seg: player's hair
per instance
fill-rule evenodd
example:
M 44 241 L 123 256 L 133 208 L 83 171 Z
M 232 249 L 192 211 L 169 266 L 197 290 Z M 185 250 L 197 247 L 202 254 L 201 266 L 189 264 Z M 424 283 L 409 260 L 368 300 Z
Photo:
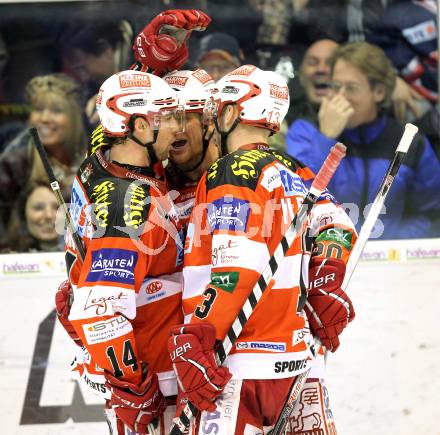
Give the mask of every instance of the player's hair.
M 355 42 L 342 45 L 335 49 L 331 57 L 330 63 L 332 74 L 337 60 L 343 60 L 350 63 L 360 70 L 367 78 L 371 87 L 381 83 L 384 86 L 385 92 L 384 100 L 379 104 L 384 107 L 388 107 L 391 102 L 391 95 L 395 87 L 397 74 L 390 61 L 387 57 L 382 49 L 372 44 L 365 42 Z

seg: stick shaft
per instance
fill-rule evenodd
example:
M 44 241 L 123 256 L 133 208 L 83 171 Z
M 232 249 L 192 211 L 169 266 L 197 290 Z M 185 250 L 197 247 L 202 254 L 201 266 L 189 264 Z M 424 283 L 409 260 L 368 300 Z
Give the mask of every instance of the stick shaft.
M 42 161 L 52 189 L 56 197 L 58 203 L 61 207 L 66 221 L 67 227 L 69 229 L 77 251 L 83 261 L 85 257 L 85 251 L 80 237 L 74 225 L 69 211 L 62 195 L 58 181 L 56 179 L 51 166 L 45 149 L 41 142 L 36 128 L 32 128 L 29 130 L 36 148 Z

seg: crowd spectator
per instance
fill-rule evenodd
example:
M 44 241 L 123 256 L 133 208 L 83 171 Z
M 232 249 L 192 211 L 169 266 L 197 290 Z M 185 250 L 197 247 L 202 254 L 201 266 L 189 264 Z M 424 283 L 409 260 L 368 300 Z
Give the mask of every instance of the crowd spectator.
M 85 87 L 84 96 L 86 100 L 85 109 L 89 122 L 92 126 L 98 122 L 95 107 L 96 95 L 101 84 L 110 76 L 116 72 L 127 69 L 133 61 L 131 50 L 133 35 L 131 26 L 124 20 L 118 23 L 100 22 L 75 24 L 65 31 L 60 41 L 64 72 L 73 77 Z
M 33 77 L 26 87 L 26 98 L 31 108 L 29 119 L 29 125 L 37 128 L 40 137 L 56 177 L 62 187 L 65 198 L 70 197 L 70 188 L 74 175 L 87 147 L 87 139 L 84 128 L 81 113 L 81 88 L 73 79 L 63 74 L 49 74 L 51 75 Z M 28 129 L 25 129 L 6 146 L 0 157 L 0 226 L 6 227 L 10 217 L 10 209 L 20 191 L 24 190 L 32 182 L 36 180 L 47 180 L 47 176 L 40 158 L 33 144 Z
M 327 95 L 329 89 L 330 77 L 330 59 L 333 52 L 338 46 L 338 43 L 329 39 L 323 39 L 315 42 L 306 51 L 301 63 L 299 70 L 299 81 L 303 90 L 297 97 L 294 94 L 288 116 L 289 123 L 298 118 L 305 118 L 316 122 L 318 110 L 323 98 Z
M 58 204 L 55 196 L 47 182 L 39 181 L 34 181 L 19 195 L 14 205 L 11 215 L 11 220 L 7 231 L 8 237 L 8 247 L 10 251 L 17 252 L 42 252 L 62 251 L 64 242 L 62 236 L 57 233 L 55 225 Z
M 374 32 L 370 33 L 369 40 L 381 46 L 399 73 L 412 86 L 413 104 L 398 108 L 400 117 L 416 123 L 427 136 L 437 151 L 437 155 L 440 155 L 440 133 L 438 95 L 438 30 L 437 15 L 438 3 L 433 0 L 426 1 L 405 1 L 390 6 L 385 13 L 374 25 Z
M 206 70 L 214 80 L 217 81 L 224 76 L 224 75 L 242 65 L 244 58 L 238 42 L 234 37 L 225 33 L 217 32 L 206 35 L 200 39 L 197 51 L 196 67 Z
M 331 92 L 323 99 L 318 116 L 319 127 L 306 119 L 298 119 L 289 128 L 287 139 L 287 151 L 317 171 L 334 143 L 339 140 L 348 146 L 347 155 L 328 187 L 342 203 L 353 203 L 359 207 L 359 228 L 367 205 L 372 202 L 403 132 L 403 124 L 387 115 L 386 109 L 390 104 L 396 78 L 395 70 L 381 49 L 369 43 L 361 42 L 345 44 L 335 50 L 331 59 Z M 416 137 L 389 195 L 386 214 L 381 217 L 384 227 L 383 238 L 429 237 L 433 235 L 432 222 L 440 213 L 440 164 L 428 140 L 420 134 Z

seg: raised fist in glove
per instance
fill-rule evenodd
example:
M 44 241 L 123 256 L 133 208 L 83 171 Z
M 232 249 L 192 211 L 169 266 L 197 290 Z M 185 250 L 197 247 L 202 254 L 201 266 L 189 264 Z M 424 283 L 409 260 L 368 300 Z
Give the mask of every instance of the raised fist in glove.
M 71 338 L 78 346 L 82 347 L 82 342 L 72 325 L 68 318 L 70 310 L 70 300 L 73 295 L 72 288 L 70 284 L 69 280 L 64 280 L 60 285 L 56 293 L 55 298 L 56 309 L 59 322 L 60 322 L 68 334 Z
M 329 350 L 333 352 L 339 347 L 339 336 L 348 323 L 356 316 L 350 299 L 347 295 L 341 288 L 345 273 L 345 264 L 342 260 L 331 258 L 316 257 L 311 260 L 309 268 L 309 290 L 307 300 L 304 309 L 307 315 L 312 332 L 319 338 L 324 346 Z
M 223 390 L 232 375 L 226 367 L 219 367 L 215 359 L 215 353 L 214 348 L 216 337 L 214 326 L 208 323 L 200 323 L 179 326 L 174 328 L 171 332 L 171 336 L 168 341 L 168 348 L 177 378 L 179 386 L 190 402 L 195 405 L 198 409 L 213 412 L 217 406 L 213 403 Z
M 139 34 L 136 38 L 133 46 L 134 56 L 137 62 L 142 63 L 141 71 L 147 67 L 153 70 L 156 74 L 160 75 L 168 71 L 179 69 L 184 65 L 188 58 L 188 50 L 186 43 L 192 32 L 193 31 L 204 31 L 212 19 L 201 11 L 193 9 L 189 10 L 168 10 L 160 14 L 151 21 Z
M 155 418 L 160 416 L 164 411 L 166 407 L 166 401 L 160 390 L 157 375 L 148 372 L 144 364 L 143 380 L 139 385 L 122 380 L 115 377 L 109 372 L 105 371 L 106 386 L 111 392 L 111 396 L 110 403 L 115 412 L 116 416 L 128 427 L 137 434 L 148 434 L 148 426 Z

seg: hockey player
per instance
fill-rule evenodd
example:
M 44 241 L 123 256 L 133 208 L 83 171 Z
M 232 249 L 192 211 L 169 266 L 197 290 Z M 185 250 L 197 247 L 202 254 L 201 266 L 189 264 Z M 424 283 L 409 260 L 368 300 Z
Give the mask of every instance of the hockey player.
M 305 289 L 301 282 L 311 282 L 307 304 L 312 329 L 330 350 L 336 350 L 340 333 L 355 314 L 348 296 L 340 289 L 348 256 L 356 236 L 351 222 L 342 210 L 333 203 L 329 194 L 324 195 L 311 213 L 311 232 L 314 236 L 313 256 L 309 244 L 303 247 L 300 236 L 294 241 L 263 298 L 259 303 L 226 361 L 224 367 L 217 367 L 214 356 L 216 340 L 222 340 L 305 196 L 307 190 L 297 171 L 307 171 L 293 160 L 283 162 L 283 156 L 276 157 L 268 150 L 267 141 L 269 135 L 278 131 L 289 105 L 289 95 L 286 83 L 276 73 L 263 71 L 252 65 L 245 65 L 228 74 L 217 83 L 218 91 L 212 98 L 210 107 L 224 157 L 217 161 L 202 178 L 196 193 L 196 200 L 185 245 L 184 289 L 183 302 L 187 325 L 175 328 L 167 344 L 182 393 L 202 412 L 197 421 L 195 433 L 205 433 L 210 430 L 218 434 L 258 434 L 274 425 L 296 376 L 306 370 L 314 360 L 308 322 L 304 311 Z M 320 401 L 304 402 L 300 405 L 319 417 L 319 425 L 315 424 L 311 429 L 320 429 L 324 433 L 332 433 L 331 417 Z M 308 379 L 316 383 L 306 386 L 319 395 L 318 379 Z M 294 434 L 308 429 L 299 425 Z
M 165 159 L 177 133 L 183 128 L 183 113 L 179 110 L 176 93 L 162 79 L 151 74 L 129 70 L 115 74 L 103 83 L 98 98 L 98 113 L 109 146 L 101 148 L 83 162 L 73 185 L 71 210 L 86 251 L 84 263 L 80 265 L 73 245 L 68 246 L 66 257 L 69 270 L 69 279 L 75 291 L 69 317 L 75 331 L 95 362 L 104 372 L 107 386 L 111 392 L 109 416 L 115 414 L 113 421 L 116 434 L 122 422 L 137 433 L 147 433 L 147 427 L 154 418 L 161 415 L 165 407 L 164 395 L 174 395 L 175 384 L 168 356 L 156 350 L 166 346 L 167 333 L 162 326 L 173 324 L 180 319 L 181 289 L 180 280 L 172 277 L 182 259 L 180 244 L 173 216 L 173 206 L 168 202 L 166 184 L 156 179 L 151 167 L 157 161 Z
M 215 88 L 214 82 L 210 75 L 203 70 L 198 69 L 194 71 L 184 70 L 167 74 L 164 79 L 177 93 L 179 100 L 185 112 L 185 131 L 177 134 L 175 142 L 171 145 L 169 161 L 165 169 L 166 182 L 170 190 L 176 192 L 174 200 L 181 224 L 186 229 L 194 203 L 196 186 L 203 174 L 219 157 L 218 148 L 215 142 L 213 125 L 203 124 L 203 112 L 206 101 L 210 98 L 211 93 Z
M 202 114 L 205 103 L 209 96 L 213 81 L 205 71 L 201 70 L 195 71 L 177 71 L 167 75 L 165 79 L 177 92 L 179 103 L 185 111 L 185 129 L 177 133 L 171 145 L 169 163 L 165 169 L 167 189 L 171 190 L 170 196 L 173 197 L 180 222 L 180 234 L 183 240 L 186 227 L 193 206 L 196 186 L 202 174 L 218 157 L 218 149 L 211 140 L 213 131 L 202 124 Z M 109 394 L 105 387 L 102 372 L 89 357 L 87 350 L 79 351 L 76 359 L 76 369 L 87 385 L 92 385 L 94 390 L 105 399 L 109 399 Z M 60 312 L 67 309 L 66 305 L 70 289 L 67 281 L 61 286 L 57 296 L 57 306 Z M 66 315 L 60 319 L 75 342 L 81 343 L 80 339 L 65 320 Z M 164 427 L 168 427 L 172 414 L 172 409 L 165 418 Z M 163 325 L 164 331 L 170 330 L 171 324 L 167 326 Z M 165 346 L 162 351 L 167 355 Z M 155 352 L 161 352 L 157 348 Z M 102 142 L 100 149 L 104 146 Z M 171 391 L 168 386 L 167 391 Z

